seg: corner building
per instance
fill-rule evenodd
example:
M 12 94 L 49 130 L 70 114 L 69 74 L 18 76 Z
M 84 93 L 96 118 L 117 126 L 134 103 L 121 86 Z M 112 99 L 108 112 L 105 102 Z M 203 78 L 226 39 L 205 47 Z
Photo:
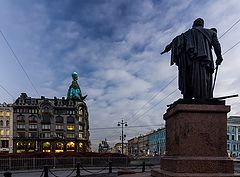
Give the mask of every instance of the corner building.
M 73 151 L 76 152 L 84 152 L 89 151 L 90 142 L 89 139 L 89 131 L 88 112 L 86 103 L 84 101 L 78 100 L 65 99 L 64 97 L 60 99 L 55 97 L 52 99 L 46 98 L 42 96 L 41 98 L 34 98 L 28 97 L 26 93 L 22 93 L 13 104 L 13 149 L 15 153 L 30 152 L 51 152 L 53 153 Z

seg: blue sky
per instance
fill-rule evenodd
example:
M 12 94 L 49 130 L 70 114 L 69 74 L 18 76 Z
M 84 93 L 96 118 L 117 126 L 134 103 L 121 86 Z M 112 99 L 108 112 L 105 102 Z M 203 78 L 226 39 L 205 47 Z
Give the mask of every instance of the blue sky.
M 83 94 L 88 94 L 87 102 L 89 109 L 90 128 L 101 127 L 114 127 L 122 119 L 127 120 L 129 126 L 146 125 L 151 127 L 126 129 L 127 139 L 159 127 L 149 125 L 158 125 L 164 123 L 162 116 L 166 109 L 166 105 L 181 97 L 179 91 L 175 91 L 177 84 L 176 78 L 165 90 L 161 91 L 177 74 L 177 68 L 169 63 L 170 53 L 162 56 L 159 54 L 170 41 L 177 35 L 190 28 L 194 19 L 201 17 L 205 19 L 206 28 L 216 27 L 220 36 L 240 18 L 240 1 L 236 0 L 227 1 L 223 0 L 210 1 L 180 0 L 91 0 L 40 1 L 28 0 L 24 1 L 10 0 L 1 0 L 0 5 L 0 28 L 9 42 L 40 94 L 50 98 L 66 96 L 68 87 L 71 82 L 71 72 L 76 71 L 79 75 L 79 83 Z M 21 68 L 14 58 L 1 35 L 0 38 L 0 84 L 6 88 L 16 99 L 22 91 L 33 97 L 38 97 Z M 239 92 L 240 84 L 238 55 L 240 51 L 240 44 L 224 55 L 224 61 L 220 67 L 216 85 L 215 96 L 231 95 Z M 120 129 L 113 129 L 109 130 L 91 130 L 91 136 L 92 142 L 95 147 L 101 140 L 106 139 L 113 144 L 119 141 Z M 231 47 L 240 40 L 240 22 L 220 39 L 223 52 Z M 227 103 L 233 107 L 229 115 L 240 115 L 239 107 L 240 99 L 230 99 Z M 12 103 L 12 98 L 0 87 L 0 102 Z M 170 96 L 163 100 L 162 99 L 173 92 Z M 156 96 L 149 102 L 152 96 Z

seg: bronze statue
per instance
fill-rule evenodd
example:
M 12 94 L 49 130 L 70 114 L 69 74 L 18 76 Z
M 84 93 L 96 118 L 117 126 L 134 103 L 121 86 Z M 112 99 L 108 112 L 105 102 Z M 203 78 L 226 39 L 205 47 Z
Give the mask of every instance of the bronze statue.
M 72 79 L 73 79 L 72 83 L 69 88 L 68 91 L 68 96 L 67 94 L 68 99 L 79 100 L 84 101 L 87 96 L 88 95 L 82 96 L 81 90 L 78 84 L 77 79 L 78 81 L 78 76 L 76 72 L 73 72 L 72 75 Z
M 174 38 L 170 44 L 166 46 L 165 50 L 160 54 L 171 51 L 171 66 L 175 63 L 178 67 L 179 77 L 178 83 L 179 85 L 179 89 L 183 95 L 183 99 L 193 99 L 191 98 L 200 99 L 207 99 L 213 97 L 212 80 L 212 75 L 214 72 L 214 63 L 211 49 L 213 48 L 217 58 L 216 61 L 216 66 L 220 65 L 223 60 L 221 52 L 221 48 L 217 36 L 217 32 L 215 28 L 209 29 L 204 28 L 204 20 L 198 17 L 193 23 L 192 28 L 188 30 L 180 35 Z

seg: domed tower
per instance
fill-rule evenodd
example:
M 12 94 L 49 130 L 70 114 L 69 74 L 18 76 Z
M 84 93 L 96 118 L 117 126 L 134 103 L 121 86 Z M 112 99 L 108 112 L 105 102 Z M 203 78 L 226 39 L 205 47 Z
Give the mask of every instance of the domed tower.
M 78 79 L 78 74 L 75 72 L 73 72 L 72 75 L 72 83 L 69 88 L 68 90 L 67 99 L 75 108 L 75 113 L 76 119 L 75 121 L 78 126 L 78 134 L 77 138 L 78 150 L 79 152 L 84 151 L 86 151 L 85 152 L 89 150 L 90 146 L 89 136 L 90 136 L 89 130 L 89 126 L 88 115 L 89 117 L 87 106 L 85 102 L 87 95 L 83 96 L 79 85 L 77 81 Z

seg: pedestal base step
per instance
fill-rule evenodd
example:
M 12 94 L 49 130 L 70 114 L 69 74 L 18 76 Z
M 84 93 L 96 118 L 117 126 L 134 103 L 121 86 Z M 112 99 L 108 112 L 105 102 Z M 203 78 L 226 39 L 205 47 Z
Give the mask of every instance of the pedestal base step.
M 175 173 L 167 171 L 161 170 L 152 170 L 151 172 L 151 176 L 154 177 L 240 177 L 240 173 Z

